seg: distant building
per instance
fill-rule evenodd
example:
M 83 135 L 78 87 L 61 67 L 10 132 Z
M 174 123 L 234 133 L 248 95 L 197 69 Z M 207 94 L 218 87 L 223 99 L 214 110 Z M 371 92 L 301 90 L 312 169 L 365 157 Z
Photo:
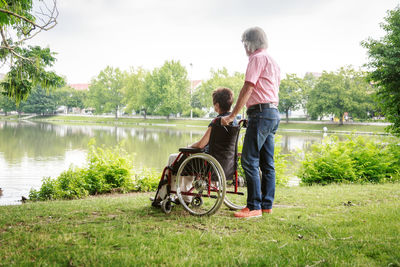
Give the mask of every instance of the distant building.
M 202 80 L 192 80 L 191 82 L 191 86 L 192 92 L 198 91 L 196 90 L 201 86 L 202 82 Z
M 76 90 L 81 91 L 88 91 L 89 89 L 90 84 L 68 84 L 68 86 Z

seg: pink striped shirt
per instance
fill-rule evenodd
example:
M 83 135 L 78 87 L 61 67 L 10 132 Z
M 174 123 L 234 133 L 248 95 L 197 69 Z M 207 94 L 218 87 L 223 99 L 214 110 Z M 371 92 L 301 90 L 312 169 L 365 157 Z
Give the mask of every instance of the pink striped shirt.
M 279 93 L 280 77 L 280 68 L 272 57 L 267 53 L 265 49 L 259 49 L 249 56 L 249 62 L 247 68 L 245 77 L 245 81 L 252 83 L 255 87 L 251 95 L 246 104 L 247 107 L 257 104 L 262 103 L 272 103 L 278 106 L 279 102 L 279 98 L 278 93 Z

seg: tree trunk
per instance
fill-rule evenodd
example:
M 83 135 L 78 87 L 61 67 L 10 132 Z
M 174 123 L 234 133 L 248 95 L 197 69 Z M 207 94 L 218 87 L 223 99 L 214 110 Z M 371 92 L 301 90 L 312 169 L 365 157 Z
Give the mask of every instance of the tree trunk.
M 4 111 L 5 115 L 6 117 L 7 115 L 7 111 Z
M 339 121 L 339 125 L 343 125 L 343 114 L 340 114 Z
M 170 115 L 168 114 L 166 117 L 168 123 L 169 121 L 169 117 Z
M 115 110 L 115 119 L 118 119 L 118 106 Z
M 288 115 L 289 111 L 290 110 L 287 110 L 285 111 L 286 115 L 286 123 L 288 123 L 289 119 L 288 120 L 289 113 Z
M 146 120 L 147 113 L 146 109 L 143 109 L 144 113 L 144 119 Z

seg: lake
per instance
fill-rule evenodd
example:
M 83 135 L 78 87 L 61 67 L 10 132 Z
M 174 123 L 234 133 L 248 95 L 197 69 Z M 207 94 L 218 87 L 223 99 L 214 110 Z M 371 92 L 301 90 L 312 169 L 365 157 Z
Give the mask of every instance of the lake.
M 101 125 L 75 125 L 40 123 L 25 121 L 18 122 L 0 121 L 0 186 L 3 190 L 3 194 L 0 198 L 0 205 L 7 205 L 18 204 L 22 196 L 28 197 L 30 188 L 40 189 L 42 178 L 47 176 L 56 177 L 63 171 L 68 169 L 70 165 L 82 166 L 86 159 L 87 145 L 93 137 L 98 145 L 113 146 L 123 141 L 123 147 L 130 153 L 135 155 L 135 165 L 154 168 L 161 171 L 167 162 L 168 155 L 177 152 L 178 147 L 184 147 L 198 140 L 204 132 L 207 127 L 188 127 L 184 130 L 173 127 L 156 127 L 136 126 L 132 127 Z M 282 153 L 288 153 L 297 149 L 309 149 L 310 143 L 322 141 L 323 133 L 306 133 L 278 132 L 281 137 Z

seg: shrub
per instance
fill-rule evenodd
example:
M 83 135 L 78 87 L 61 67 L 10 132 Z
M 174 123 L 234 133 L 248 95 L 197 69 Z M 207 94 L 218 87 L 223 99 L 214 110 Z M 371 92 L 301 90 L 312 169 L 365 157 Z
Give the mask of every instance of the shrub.
M 289 178 L 286 173 L 285 171 L 287 167 L 287 162 L 286 158 L 289 156 L 281 153 L 282 148 L 281 145 L 281 139 L 282 137 L 276 134 L 275 139 L 274 158 L 276 177 L 276 185 L 282 185 L 284 186 L 288 184 Z M 238 167 L 238 175 L 244 178 L 245 178 L 245 174 L 243 169 L 241 165 L 241 158 L 239 158 Z M 243 135 L 238 144 L 238 152 L 241 153 L 243 147 L 244 135 Z
M 94 140 L 90 140 L 86 166 L 82 168 L 77 168 L 72 166 L 67 170 L 61 173 L 57 178 L 53 179 L 46 177 L 43 180 L 43 184 L 39 190 L 31 189 L 29 197 L 32 200 L 71 199 L 81 198 L 92 195 L 107 193 L 114 191 L 124 192 L 135 191 L 152 191 L 156 189 L 158 185 L 158 177 L 153 170 L 144 169 L 133 171 L 133 160 L 119 145 L 113 148 L 96 147 Z
M 321 184 L 323 185 L 333 183 L 363 183 L 367 182 L 376 183 L 399 180 L 399 165 L 400 147 L 394 143 L 390 144 L 383 144 L 372 139 L 361 136 L 350 135 L 343 141 L 339 141 L 337 136 L 325 138 L 321 144 L 315 144 L 311 146 L 311 151 L 305 154 L 304 160 L 302 160 L 300 169 L 298 175 L 303 184 Z
M 35 190 L 33 189 L 30 191 L 29 198 L 33 200 L 38 200 L 53 199 L 54 194 L 55 196 L 56 189 L 56 185 L 55 180 L 51 179 L 51 177 L 44 177 L 42 180 L 42 185 L 40 189 L 41 190 Z
M 89 144 L 88 160 L 88 165 L 84 173 L 85 179 L 88 185 L 88 190 L 91 194 L 95 194 L 111 192 L 112 189 L 118 188 L 125 192 L 130 191 L 133 187 L 133 182 L 131 178 L 132 174 L 133 159 L 127 155 L 126 151 L 122 149 L 120 145 L 118 145 L 113 149 L 96 147 L 93 139 Z
M 154 191 L 157 189 L 159 182 L 160 178 L 159 176 L 160 174 L 154 170 L 150 169 L 143 169 L 136 171 L 133 176 L 133 189 L 134 191 L 145 192 Z
M 59 177 L 55 180 L 56 182 L 56 186 L 57 190 L 55 192 L 55 199 L 74 199 L 81 198 L 89 195 L 87 188 L 87 184 L 84 178 L 82 169 L 74 169 L 71 167 L 66 171 L 62 172 Z

